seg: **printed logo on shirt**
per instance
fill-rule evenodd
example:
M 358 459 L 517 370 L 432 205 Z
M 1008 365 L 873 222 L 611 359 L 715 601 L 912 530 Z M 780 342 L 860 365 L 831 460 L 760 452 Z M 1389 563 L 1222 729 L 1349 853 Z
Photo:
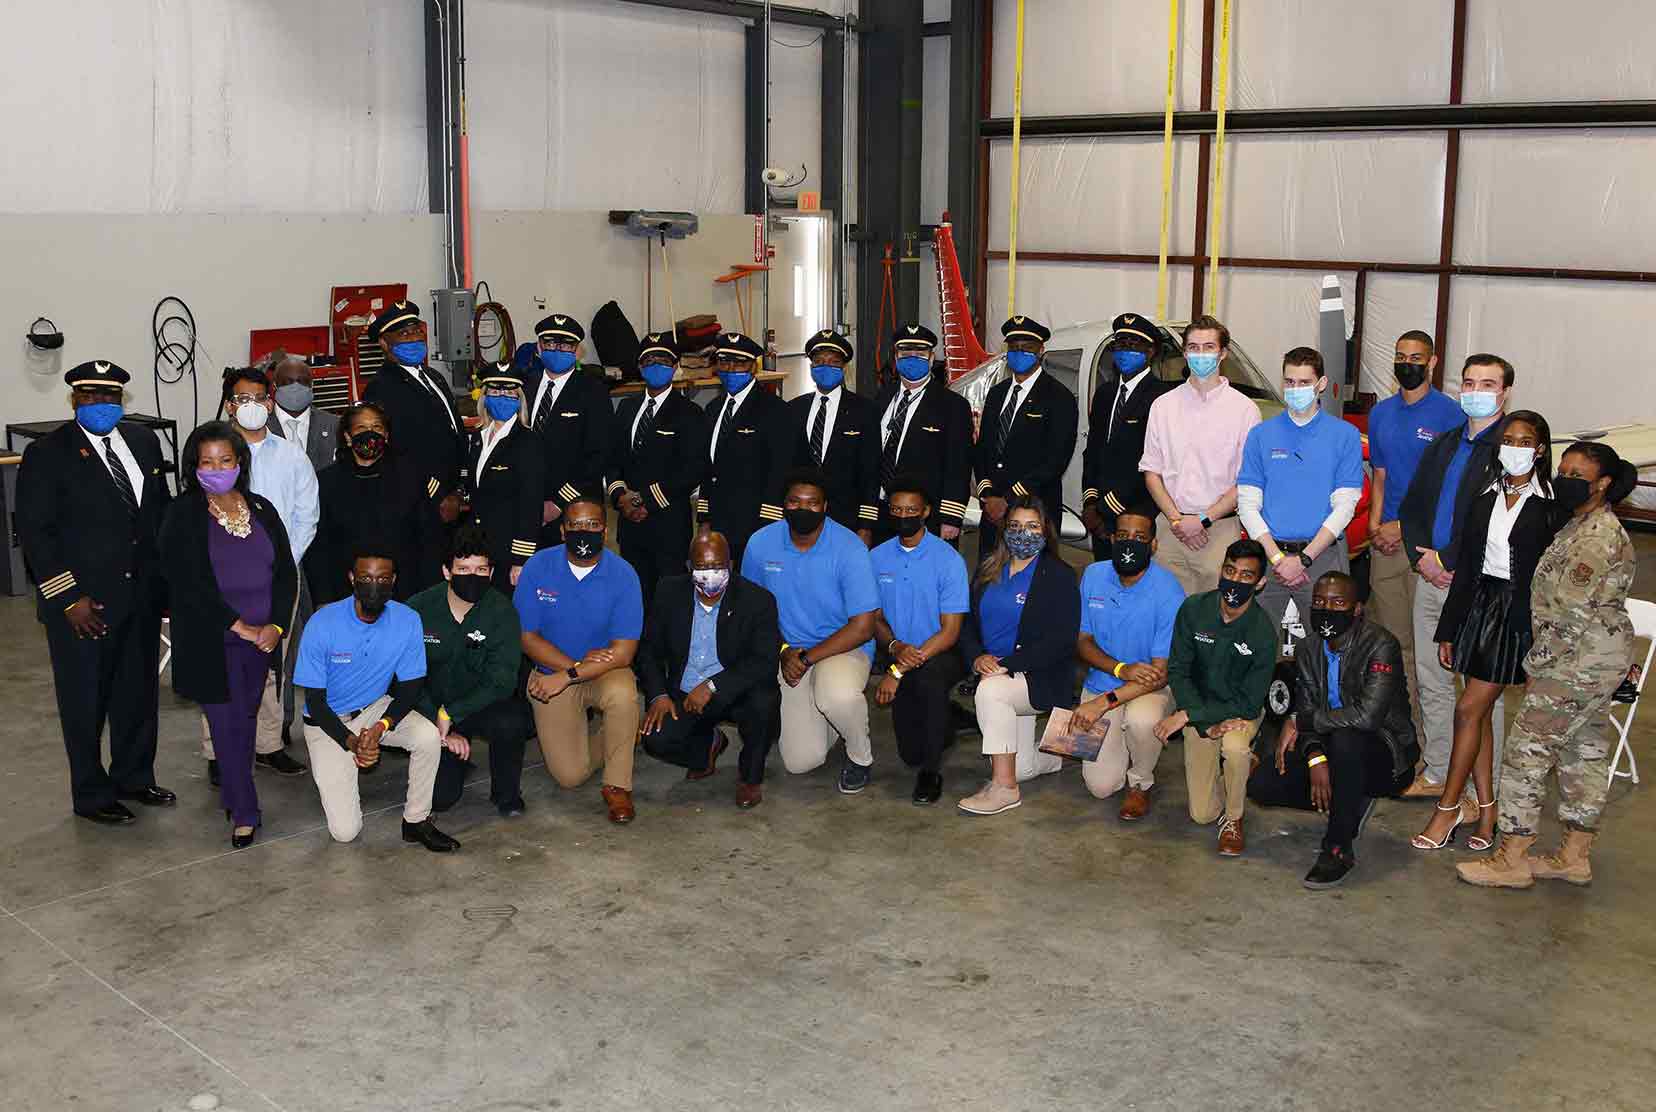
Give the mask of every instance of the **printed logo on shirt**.
M 1417 426 L 1415 433 L 1416 439 L 1422 441 L 1429 443 L 1435 439 L 1436 435 L 1433 430 L 1425 426 Z
M 1016 604 L 1020 606 L 1026 605 L 1027 597 L 1027 592 L 1018 592 L 1015 597 Z
M 330 664 L 348 665 L 353 661 L 353 654 L 349 651 L 338 651 L 330 652 L 328 659 Z
M 557 591 L 546 587 L 536 587 L 536 601 L 547 604 L 555 604 L 559 596 Z
M 1112 600 L 1107 596 L 1089 596 L 1088 601 L 1089 608 L 1102 609 L 1107 607 Z
M 773 561 L 767 560 L 764 565 L 764 571 L 768 574 L 780 574 L 783 570 L 783 564 L 779 561 Z
M 440 637 L 429 632 L 424 634 L 424 643 L 430 645 L 441 645 L 442 641 Z
M 479 644 L 486 640 L 486 635 L 480 630 L 474 630 L 467 634 L 467 639 Z
M 895 583 L 896 578 L 894 573 L 887 572 L 878 574 L 878 581 L 883 584 L 890 584 Z
M 1269 457 L 1273 460 L 1287 460 L 1290 456 L 1290 451 L 1285 448 L 1272 448 Z
M 1251 647 L 1245 643 L 1241 642 L 1234 642 L 1233 646 L 1240 656 L 1249 657 L 1253 655 Z
M 1202 632 L 1198 632 L 1194 634 L 1194 640 L 1198 643 L 1211 645 L 1215 643 L 1214 638 L 1209 634 Z

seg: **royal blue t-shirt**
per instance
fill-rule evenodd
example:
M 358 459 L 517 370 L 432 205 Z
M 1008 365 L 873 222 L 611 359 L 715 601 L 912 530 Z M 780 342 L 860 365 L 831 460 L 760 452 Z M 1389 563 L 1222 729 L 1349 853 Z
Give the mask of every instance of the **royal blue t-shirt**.
M 1438 435 L 1464 425 L 1466 418 L 1456 401 L 1435 388 L 1430 389 L 1417 403 L 1407 404 L 1400 392 L 1381 401 L 1370 412 L 1368 425 L 1370 465 L 1385 472 L 1385 486 L 1381 512 L 1382 522 L 1398 521 L 1401 503 L 1414 476 L 1425 449 Z
M 784 641 L 795 648 L 811 648 L 841 629 L 853 616 L 878 609 L 880 602 L 868 549 L 856 534 L 828 518 L 812 548 L 802 552 L 793 544 L 787 522 L 775 522 L 758 530 L 750 538 L 743 555 L 741 574 L 770 591 L 777 601 L 780 633 Z M 874 648 L 871 638 L 859 648 L 872 659 Z
M 1331 510 L 1330 496 L 1336 488 L 1362 488 L 1364 480 L 1361 435 L 1354 425 L 1320 410 L 1305 426 L 1296 425 L 1286 412 L 1257 425 L 1248 432 L 1237 484 L 1259 487 L 1263 493 L 1262 515 L 1273 538 L 1279 541 L 1305 541 L 1314 537 Z
M 421 679 L 426 675 L 426 658 L 422 623 L 417 613 L 406 605 L 391 600 L 375 622 L 365 622 L 356 615 L 354 598 L 347 598 L 320 607 L 304 625 L 293 681 L 299 687 L 326 691 L 326 703 L 338 716 L 357 711 L 389 692 L 393 680 Z
M 873 549 L 870 556 L 876 578 L 881 610 L 895 637 L 908 644 L 918 646 L 941 629 L 940 615 L 968 613 L 970 602 L 966 565 L 957 551 L 933 533 L 924 530 L 919 543 L 911 551 L 896 536 Z
M 637 573 L 625 559 L 606 549 L 593 569 L 580 579 L 574 575 L 563 544 L 537 553 L 524 564 L 513 597 L 523 631 L 538 634 L 571 658 L 578 660 L 594 649 L 605 647 L 615 640 L 635 640 L 641 637 L 643 620 L 642 597 Z
M 1464 422 L 1456 449 L 1445 472 L 1434 515 L 1432 547 L 1449 563 L 1453 563 L 1454 555 L 1450 550 L 1456 537 L 1454 516 L 1459 488 L 1470 460 L 1475 442 L 1492 439 L 1502 423 L 1496 420 L 1475 438 L 1467 435 L 1470 426 L 1469 422 Z M 1410 554 L 1412 558 L 1419 554 Z
M 1038 559 L 1032 561 L 1020 572 L 1012 576 L 1010 560 L 1002 569 L 999 579 L 986 588 L 980 599 L 978 617 L 981 639 L 987 654 L 1003 659 L 1011 655 L 1016 646 L 1020 622 Z
M 1186 595 L 1174 574 L 1154 562 L 1131 587 L 1124 586 L 1112 561 L 1104 561 L 1091 564 L 1083 573 L 1080 590 L 1083 610 L 1080 632 L 1089 634 L 1105 654 L 1125 663 L 1144 663 L 1169 657 L 1175 620 Z M 1088 691 L 1100 694 L 1119 688 L 1125 682 L 1096 667 L 1088 672 L 1084 685 Z

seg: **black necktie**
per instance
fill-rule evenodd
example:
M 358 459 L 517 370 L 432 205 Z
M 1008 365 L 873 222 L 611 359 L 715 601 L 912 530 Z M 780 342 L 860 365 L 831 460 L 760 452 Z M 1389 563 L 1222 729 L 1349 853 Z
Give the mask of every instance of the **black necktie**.
M 1127 381 L 1124 377 L 1121 382 L 1115 402 L 1112 408 L 1107 430 L 1106 440 L 1112 440 L 1117 424 L 1119 415 L 1127 400 Z
M 828 395 L 821 395 L 810 435 L 810 444 L 818 467 L 822 466 L 824 462 L 824 441 L 826 418 L 828 406 Z
M 535 432 L 542 432 L 551 409 L 552 397 L 556 386 L 546 379 L 546 384 L 533 418 L 532 427 Z
M 103 436 L 105 460 L 117 489 L 129 515 L 136 517 L 138 513 L 138 502 L 129 476 L 122 461 L 115 453 L 109 436 Z
M 733 426 L 736 404 L 734 396 L 730 396 L 727 400 L 727 404 L 721 421 L 715 448 L 717 452 L 722 452 L 730 436 Z
M 1014 383 L 1009 393 L 1009 399 L 1002 411 L 1000 417 L 1000 426 L 999 449 L 1004 453 L 1009 435 L 1019 404 L 1020 384 Z
M 887 425 L 881 460 L 881 478 L 882 486 L 889 495 L 890 485 L 895 476 L 900 445 L 903 433 L 905 416 L 913 395 L 920 391 L 899 388 L 897 402 L 891 418 Z
M 642 415 L 640 419 L 633 439 L 632 448 L 635 453 L 641 450 L 646 438 L 654 428 L 654 418 L 656 401 L 653 397 L 648 399 Z

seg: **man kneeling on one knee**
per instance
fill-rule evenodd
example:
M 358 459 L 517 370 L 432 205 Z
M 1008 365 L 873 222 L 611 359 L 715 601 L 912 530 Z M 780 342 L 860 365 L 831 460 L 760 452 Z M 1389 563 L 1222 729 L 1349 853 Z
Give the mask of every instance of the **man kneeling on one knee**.
M 1338 885 L 1355 864 L 1353 845 L 1376 798 L 1394 796 L 1409 786 L 1420 751 L 1413 726 L 1400 644 L 1392 633 L 1364 618 L 1353 579 L 1343 572 L 1327 572 L 1314 583 L 1308 635 L 1296 648 L 1296 713 L 1283 724 L 1274 764 L 1260 765 L 1249 782 L 1248 793 L 1259 804 L 1311 809 L 1329 815 L 1321 852 L 1305 881 L 1306 888 L 1320 889 Z
M 435 725 L 415 709 L 427 670 L 421 619 L 412 609 L 393 600 L 397 570 L 388 545 L 359 545 L 349 575 L 354 595 L 319 608 L 304 628 L 294 682 L 304 695 L 304 730 L 311 766 L 332 838 L 345 843 L 359 835 L 363 821 L 357 770 L 376 766 L 382 744 L 409 750 L 408 783 L 402 826 L 402 838 L 438 853 L 459 849 L 459 842 L 436 828 L 430 820 L 433 789 L 444 744 Z

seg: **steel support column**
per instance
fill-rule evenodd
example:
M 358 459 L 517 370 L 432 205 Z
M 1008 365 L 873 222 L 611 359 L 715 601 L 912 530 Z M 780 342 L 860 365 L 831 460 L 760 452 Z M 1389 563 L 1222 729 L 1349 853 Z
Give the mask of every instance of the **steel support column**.
M 462 190 L 460 144 L 463 80 L 463 48 L 464 0 L 430 0 L 422 6 L 424 20 L 429 212 L 446 214 L 444 247 L 446 282 L 450 285 L 460 285 L 466 248 L 461 207 Z
M 982 22 L 985 12 L 984 0 L 953 0 L 949 25 L 955 33 L 951 34 L 947 172 L 949 213 L 962 275 L 968 284 L 973 318 L 981 317 L 982 294 L 976 269 L 988 232 L 980 218 L 979 199 L 984 180 L 977 124 L 984 110 L 984 39 Z M 923 213 L 927 222 L 941 218 L 939 213 Z
M 1451 128 L 1447 133 L 1444 187 L 1441 211 L 1441 227 L 1439 265 L 1446 268 L 1452 264 L 1458 199 L 1458 177 L 1461 133 L 1459 129 Z M 1462 99 L 1467 20 L 1467 0 L 1455 0 L 1453 13 L 1449 101 L 1458 106 Z M 1439 273 L 1436 294 L 1434 333 L 1434 349 L 1439 355 L 1433 375 L 1434 384 L 1441 387 L 1445 372 L 1445 364 L 1441 354 L 1446 350 L 1452 277 L 1447 269 Z
M 821 46 L 821 168 L 820 173 L 821 203 L 824 209 L 833 214 L 834 232 L 832 243 L 834 287 L 832 311 L 828 322 L 835 328 L 845 327 L 847 309 L 845 298 L 847 283 L 844 229 L 847 225 L 844 188 L 845 160 L 844 124 L 846 103 L 845 70 L 847 35 L 843 29 L 824 31 Z

